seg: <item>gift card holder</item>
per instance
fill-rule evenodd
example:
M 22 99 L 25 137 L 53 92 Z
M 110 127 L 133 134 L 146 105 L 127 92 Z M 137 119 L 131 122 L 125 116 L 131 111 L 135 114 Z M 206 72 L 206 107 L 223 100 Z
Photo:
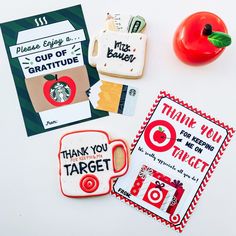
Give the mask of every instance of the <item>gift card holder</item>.
M 89 63 L 93 66 L 97 68 L 100 73 L 118 77 L 133 78 L 138 78 L 142 76 L 145 62 L 145 58 L 146 44 L 147 38 L 145 34 L 139 33 L 125 33 L 121 32 L 109 31 L 104 30 L 99 34 L 92 38 L 89 47 Z

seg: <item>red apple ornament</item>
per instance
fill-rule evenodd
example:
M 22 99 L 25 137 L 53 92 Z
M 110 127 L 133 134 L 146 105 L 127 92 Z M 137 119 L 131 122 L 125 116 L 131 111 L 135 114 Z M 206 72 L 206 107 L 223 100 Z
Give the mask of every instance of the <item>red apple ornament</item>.
M 160 126 L 159 129 L 156 131 L 155 132 L 153 137 L 154 141 L 155 141 L 161 144 L 162 143 L 166 140 L 166 134 L 162 128 Z
M 65 105 L 67 105 L 73 102 L 76 92 L 76 86 L 74 81 L 68 76 L 61 76 L 59 79 L 57 75 L 48 74 L 50 75 L 44 75 L 45 83 L 43 89 L 44 95 L 48 101 L 49 102 L 53 105 L 57 107 Z
M 229 46 L 231 43 L 231 37 L 227 33 L 227 29 L 223 21 L 216 15 L 212 13 L 208 12 L 197 12 L 184 20 L 177 29 L 174 38 L 173 44 L 175 53 L 180 60 L 187 64 L 192 65 L 202 65 L 207 64 L 213 61 L 219 57 L 223 52 L 226 46 Z

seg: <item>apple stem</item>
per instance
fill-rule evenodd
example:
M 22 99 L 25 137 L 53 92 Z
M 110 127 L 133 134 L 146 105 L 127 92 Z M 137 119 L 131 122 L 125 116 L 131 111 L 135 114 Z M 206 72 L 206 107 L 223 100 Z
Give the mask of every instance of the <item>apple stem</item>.
M 55 75 L 55 79 L 57 82 L 58 78 L 58 75 L 56 73 Z
M 212 34 L 213 33 L 212 29 L 212 25 L 208 24 L 207 23 L 204 27 L 203 31 L 203 35 L 208 36 Z

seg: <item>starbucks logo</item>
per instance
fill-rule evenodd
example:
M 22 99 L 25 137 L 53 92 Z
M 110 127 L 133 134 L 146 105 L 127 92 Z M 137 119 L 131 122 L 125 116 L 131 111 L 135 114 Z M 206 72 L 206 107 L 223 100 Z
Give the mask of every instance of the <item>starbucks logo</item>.
M 62 103 L 67 101 L 71 95 L 71 90 L 67 83 L 61 82 L 55 82 L 57 83 L 53 84 L 50 90 L 50 95 L 51 97 L 54 101 Z
M 134 89 L 130 89 L 129 92 L 130 97 L 131 96 L 135 96 L 136 94 L 136 90 Z
M 50 75 L 52 74 L 44 76 L 44 77 L 46 81 L 43 88 L 44 95 L 48 101 L 50 103 L 55 106 L 60 106 L 69 104 L 73 102 L 76 92 L 76 86 L 72 78 L 65 76 L 58 78 L 57 75 Z

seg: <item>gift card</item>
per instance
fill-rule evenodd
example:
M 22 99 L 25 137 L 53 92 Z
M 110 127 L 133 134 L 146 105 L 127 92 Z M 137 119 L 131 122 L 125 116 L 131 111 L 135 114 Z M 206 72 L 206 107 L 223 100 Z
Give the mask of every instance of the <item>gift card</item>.
M 25 18 L 1 24 L 1 28 L 19 100 L 28 136 L 38 134 L 49 130 L 76 123 L 101 117 L 108 115 L 107 112 L 94 110 L 90 105 L 86 92 L 90 86 L 97 82 L 99 78 L 97 71 L 88 65 L 88 50 L 89 38 L 81 6 L 76 6 Z
M 234 133 L 234 129 L 215 119 L 195 108 L 165 92 L 161 92 L 150 111 L 134 140 L 131 153 L 131 164 L 128 172 L 125 176 L 118 178 L 114 185 L 112 194 L 121 200 L 136 208 L 179 232 L 183 230 L 204 189 Z
M 87 91 L 87 95 L 89 96 L 89 99 L 95 109 L 117 113 L 125 115 L 130 116 L 134 115 L 138 93 L 138 92 L 137 88 L 131 86 L 115 83 L 102 80 L 100 80 Z

